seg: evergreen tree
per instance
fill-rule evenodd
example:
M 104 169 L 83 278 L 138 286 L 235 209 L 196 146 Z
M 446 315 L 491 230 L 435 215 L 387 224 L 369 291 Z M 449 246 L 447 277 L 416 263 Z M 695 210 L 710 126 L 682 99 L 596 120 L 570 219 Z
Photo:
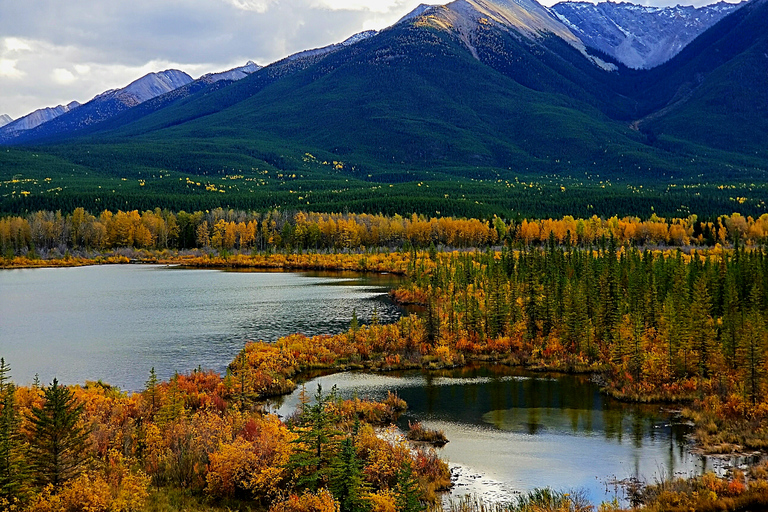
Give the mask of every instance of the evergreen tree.
M 328 410 L 330 403 L 336 400 L 336 391 L 335 386 L 327 396 L 323 394 L 319 383 L 313 404 L 304 407 L 304 412 L 299 419 L 298 425 L 294 429 L 298 436 L 293 442 L 296 446 L 286 465 L 287 469 L 297 475 L 296 482 L 297 487 L 307 489 L 314 492 L 326 483 L 331 469 L 331 464 L 340 433 L 334 427 L 335 419 Z
M 714 321 L 711 316 L 712 304 L 705 276 L 701 276 L 695 282 L 691 306 L 691 329 L 690 333 L 692 341 L 691 346 L 698 354 L 698 372 L 701 377 L 706 378 L 710 377 L 712 361 L 715 354 L 714 337 L 715 339 Z
M 20 423 L 15 402 L 15 386 L 9 382 L 10 376 L 10 367 L 5 363 L 4 359 L 0 358 L 0 504 L 4 499 L 8 504 L 12 504 L 14 499 L 22 500 L 25 493 L 25 482 L 28 475 L 23 453 L 23 444 L 20 434 L 19 427 Z
M 766 351 L 768 351 L 768 334 L 764 320 L 757 305 L 753 302 L 751 307 L 744 321 L 739 343 L 736 353 L 738 365 L 748 395 L 753 405 L 757 402 L 762 390 L 766 371 Z M 756 287 L 753 288 L 750 300 L 756 299 Z
M 409 463 L 405 463 L 399 471 L 397 475 L 397 481 L 395 489 L 396 499 L 397 512 L 422 512 L 426 508 L 422 500 L 423 493 Z
M 32 431 L 30 443 L 30 459 L 33 472 L 39 484 L 43 485 L 52 484 L 57 487 L 80 474 L 88 460 L 87 443 L 89 433 L 81 423 L 84 405 L 77 402 L 72 391 L 54 379 L 51 386 L 43 389 L 45 403 L 40 407 L 33 407 L 29 419 Z
M 158 389 L 157 387 L 159 382 L 154 367 L 152 367 L 150 371 L 149 377 L 145 384 L 145 395 L 150 404 L 151 410 L 151 415 L 154 415 L 157 410 L 158 406 Z
M 370 508 L 370 503 L 364 499 L 367 489 L 363 476 L 363 462 L 358 458 L 355 444 L 355 440 L 359 426 L 359 421 L 356 421 L 352 434 L 341 442 L 340 450 L 331 467 L 329 488 L 340 506 L 340 512 L 367 512 Z

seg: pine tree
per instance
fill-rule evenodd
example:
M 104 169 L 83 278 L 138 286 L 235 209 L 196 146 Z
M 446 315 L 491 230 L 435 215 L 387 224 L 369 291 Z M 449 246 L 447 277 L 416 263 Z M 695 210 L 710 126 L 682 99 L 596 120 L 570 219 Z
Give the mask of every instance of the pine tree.
M 398 472 L 395 490 L 396 498 L 396 506 L 398 512 L 422 512 L 426 508 L 423 503 L 422 498 L 423 494 L 409 463 L 405 463 Z
M 700 377 L 707 378 L 710 376 L 711 368 L 711 364 L 715 351 L 714 340 L 715 336 L 714 321 L 711 316 L 712 304 L 705 276 L 701 276 L 695 282 L 691 306 L 691 329 L 690 334 L 692 343 L 691 344 L 698 354 L 698 369 Z
M 340 450 L 331 467 L 329 488 L 340 506 L 340 512 L 367 512 L 370 508 L 370 503 L 364 499 L 367 489 L 363 476 L 363 468 L 362 461 L 358 458 L 355 444 L 355 440 L 359 426 L 359 419 L 355 424 L 352 434 L 341 442 Z
M 45 403 L 40 407 L 33 407 L 29 419 L 33 433 L 30 443 L 30 459 L 33 472 L 39 484 L 43 485 L 52 484 L 57 487 L 80 474 L 87 462 L 87 442 L 89 433 L 81 423 L 84 405 L 77 402 L 72 391 L 54 379 L 51 386 L 43 389 Z
M 15 401 L 15 386 L 9 382 L 10 376 L 10 366 L 5 363 L 4 359 L 0 358 L 0 504 L 4 499 L 7 504 L 12 504 L 14 499 L 22 500 L 25 493 L 25 484 L 28 474 L 23 454 L 23 444 L 19 429 L 20 421 Z
M 150 403 L 151 410 L 151 414 L 154 415 L 157 410 L 158 406 L 158 389 L 157 387 L 159 382 L 154 367 L 152 367 L 150 371 L 149 377 L 145 384 L 145 395 Z
M 745 319 L 736 352 L 737 363 L 748 394 L 753 405 L 757 403 L 758 397 L 762 396 L 762 390 L 765 378 L 766 354 L 768 347 L 768 334 L 764 320 L 756 302 L 752 302 L 752 306 Z M 751 302 L 757 297 L 756 285 L 750 296 Z
M 313 404 L 304 407 L 304 411 L 295 430 L 298 436 L 293 442 L 296 446 L 286 465 L 287 469 L 297 475 L 296 484 L 299 488 L 307 489 L 314 492 L 327 482 L 331 464 L 340 433 L 334 427 L 335 419 L 328 410 L 330 403 L 336 400 L 336 387 L 327 395 L 323 395 L 322 388 L 319 383 Z

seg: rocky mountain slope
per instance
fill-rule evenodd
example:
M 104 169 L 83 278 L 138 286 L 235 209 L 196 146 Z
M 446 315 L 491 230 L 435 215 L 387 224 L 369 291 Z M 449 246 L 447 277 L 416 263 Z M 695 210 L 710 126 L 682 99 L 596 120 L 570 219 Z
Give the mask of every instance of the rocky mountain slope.
M 442 179 L 512 180 L 521 174 L 544 176 L 599 176 L 649 182 L 685 176 L 731 177 L 765 172 L 768 162 L 764 141 L 768 139 L 768 79 L 762 71 L 768 62 L 768 0 L 753 0 L 716 23 L 668 62 L 649 70 L 633 70 L 598 55 L 554 14 L 532 0 L 457 0 L 445 6 L 432 7 L 372 36 L 324 51 L 310 50 L 264 67 L 235 82 L 224 80 L 192 90 L 191 83 L 148 101 L 86 131 L 87 138 L 61 140 L 50 150 L 81 165 L 97 167 L 128 154 L 118 163 L 126 174 L 135 166 L 213 174 L 225 169 L 255 169 L 265 162 L 280 169 L 285 155 L 323 154 L 326 161 L 344 162 L 338 172 L 351 179 L 382 183 Z M 87 141 L 89 153 L 80 150 Z
M 31 113 L 16 120 L 5 124 L 0 131 L 0 140 L 12 138 L 25 131 L 30 130 L 39 126 L 79 107 L 80 103 L 73 101 L 66 105 L 60 105 L 36 110 Z
M 192 78 L 185 73 L 177 70 L 167 70 L 160 72 L 147 74 L 123 88 L 104 92 L 83 105 L 76 102 L 50 109 L 42 109 L 20 119 L 0 129 L 0 143 L 19 143 L 74 132 L 81 128 L 96 124 L 155 97 L 159 96 L 191 82 Z
M 2 127 L 12 122 L 13 122 L 13 120 L 10 116 L 6 114 L 2 114 L 1 116 L 0 114 L 0 127 Z
M 554 5 L 551 9 L 585 44 L 606 53 L 632 69 L 651 68 L 667 61 L 678 53 L 699 35 L 742 5 L 722 2 L 702 7 L 677 5 L 672 7 L 654 7 L 606 1 L 598 3 L 565 1 Z

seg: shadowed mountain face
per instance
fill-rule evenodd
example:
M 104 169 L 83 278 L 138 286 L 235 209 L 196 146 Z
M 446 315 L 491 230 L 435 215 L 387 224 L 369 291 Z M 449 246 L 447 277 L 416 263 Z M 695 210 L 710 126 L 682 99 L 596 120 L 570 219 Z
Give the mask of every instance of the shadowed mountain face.
M 53 109 L 44 109 L 23 118 L 0 130 L 0 142 L 13 142 L 18 143 L 73 133 L 82 128 L 99 123 L 148 100 L 174 90 L 192 81 L 190 76 L 178 70 L 167 70 L 156 73 L 151 73 L 133 82 L 124 88 L 105 92 L 83 105 L 74 102 L 66 106 Z M 32 118 L 41 112 L 42 118 Z
M 586 45 L 597 49 L 611 56 L 631 68 L 652 68 L 672 58 L 699 35 L 742 5 L 723 2 L 698 8 L 692 6 L 650 7 L 626 3 L 603 2 L 596 4 L 585 2 L 561 2 L 550 8 Z
M 32 129 L 56 118 L 80 106 L 78 102 L 74 101 L 66 105 L 61 105 L 54 107 L 39 109 L 14 121 L 6 116 L 9 121 L 2 124 L 2 130 L 0 130 L 0 140 L 5 137 L 13 137 L 22 132 Z
M 744 169 L 759 173 L 768 166 L 764 141 L 768 139 L 766 70 L 768 27 L 767 0 L 754 0 L 722 19 L 665 64 L 649 70 L 633 70 L 584 44 L 574 31 L 550 11 L 532 0 L 457 0 L 445 6 L 422 7 L 393 26 L 378 33 L 363 34 L 347 42 L 298 54 L 251 72 L 238 81 L 192 81 L 81 130 L 77 143 L 91 142 L 91 153 L 142 155 L 142 165 L 205 173 L 236 165 L 267 147 L 295 155 L 323 151 L 332 160 L 343 161 L 350 178 L 384 182 L 445 176 L 510 178 L 520 173 L 585 175 L 598 172 L 602 175 L 652 181 L 677 176 L 738 174 Z M 62 138 L 50 150 L 60 155 L 73 155 L 73 148 Z M 88 104 L 52 123 L 62 123 L 85 109 Z M 86 156 L 77 161 L 89 166 Z

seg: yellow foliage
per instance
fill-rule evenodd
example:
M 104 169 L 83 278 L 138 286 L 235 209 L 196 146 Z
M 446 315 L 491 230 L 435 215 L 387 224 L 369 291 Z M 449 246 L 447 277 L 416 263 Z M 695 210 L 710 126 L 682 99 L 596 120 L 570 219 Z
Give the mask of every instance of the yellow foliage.
M 322 489 L 316 493 L 305 492 L 301 495 L 292 494 L 284 501 L 273 504 L 270 508 L 268 512 L 339 512 L 339 506 L 331 494 L 327 489 Z

